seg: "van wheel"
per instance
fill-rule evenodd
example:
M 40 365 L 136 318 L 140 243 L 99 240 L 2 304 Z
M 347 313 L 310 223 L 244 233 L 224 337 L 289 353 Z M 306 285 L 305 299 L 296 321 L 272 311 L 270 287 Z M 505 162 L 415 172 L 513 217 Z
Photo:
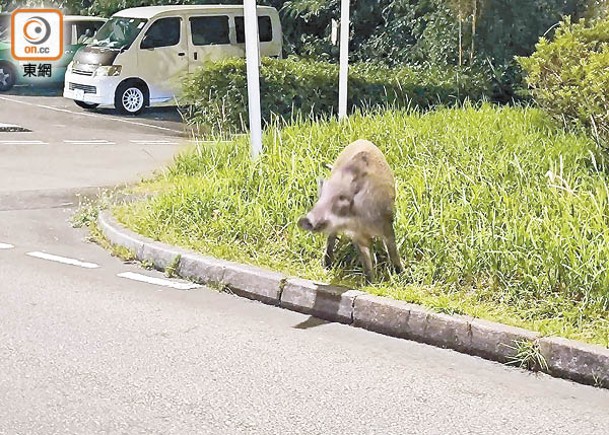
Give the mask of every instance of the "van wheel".
M 119 113 L 129 115 L 139 115 L 144 109 L 146 101 L 146 91 L 142 85 L 135 83 L 122 83 L 117 89 L 115 96 L 115 108 Z
M 75 104 L 80 107 L 86 109 L 94 109 L 99 106 L 99 104 L 93 103 L 87 103 L 82 101 L 74 100 Z
M 16 75 L 13 67 L 9 64 L 5 62 L 0 62 L 0 92 L 8 91 L 14 86 L 16 79 Z

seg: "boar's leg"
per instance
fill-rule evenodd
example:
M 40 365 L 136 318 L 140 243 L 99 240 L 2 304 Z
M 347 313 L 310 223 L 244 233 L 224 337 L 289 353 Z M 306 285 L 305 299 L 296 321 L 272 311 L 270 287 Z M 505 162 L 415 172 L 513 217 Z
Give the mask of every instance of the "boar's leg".
M 390 258 L 395 271 L 395 272 L 399 274 L 403 272 L 403 268 L 401 262 L 400 256 L 396 245 L 395 236 L 393 225 L 390 225 L 387 230 L 387 234 L 385 235 L 384 242 L 386 250 Z
M 358 241 L 354 241 L 354 244 L 357 249 L 359 256 L 360 261 L 362 265 L 364 273 L 365 274 L 367 283 L 369 284 L 373 282 L 375 278 L 371 253 L 370 242 L 372 241 L 362 242 Z
M 336 238 L 337 238 L 336 234 L 330 234 L 327 239 L 326 249 L 324 256 L 324 267 L 330 269 L 334 261 L 334 250 L 336 242 Z

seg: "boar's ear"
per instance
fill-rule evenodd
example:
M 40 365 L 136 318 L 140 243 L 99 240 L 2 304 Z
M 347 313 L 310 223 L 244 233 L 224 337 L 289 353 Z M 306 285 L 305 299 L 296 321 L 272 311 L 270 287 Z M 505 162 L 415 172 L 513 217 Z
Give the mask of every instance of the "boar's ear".
M 363 186 L 364 182 L 366 178 L 367 172 L 363 171 L 355 165 L 350 165 L 345 168 L 345 172 L 349 174 L 351 178 L 349 184 L 350 191 L 352 195 L 356 194 L 360 191 Z
M 345 169 L 353 176 L 352 182 L 353 192 L 355 195 L 360 191 L 364 183 L 364 181 L 368 173 L 368 168 L 369 158 L 366 152 L 361 151 L 354 156 L 349 164 Z
M 357 178 L 364 176 L 367 174 L 369 163 L 369 157 L 367 153 L 363 151 L 361 151 L 351 158 L 351 160 L 346 168 L 350 172 Z
M 322 190 L 325 180 L 321 177 L 317 179 L 318 195 L 319 198 L 321 195 Z
M 359 152 L 353 156 L 352 161 L 360 166 L 364 168 L 367 168 L 369 163 L 369 153 L 365 151 L 361 151 Z

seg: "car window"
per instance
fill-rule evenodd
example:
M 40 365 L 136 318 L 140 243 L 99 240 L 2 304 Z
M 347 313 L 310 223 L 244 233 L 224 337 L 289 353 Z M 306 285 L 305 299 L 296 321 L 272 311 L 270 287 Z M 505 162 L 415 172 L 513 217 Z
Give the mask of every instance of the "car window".
M 8 41 L 10 38 L 10 15 L 1 14 L 0 17 L 0 41 Z
M 230 44 L 229 35 L 229 27 L 228 16 L 206 16 L 204 17 L 194 17 L 190 18 L 192 41 L 193 45 L 203 45 L 226 44 Z
M 260 40 L 262 42 L 268 42 L 272 41 L 273 37 L 271 18 L 268 16 L 262 16 L 258 18 L 258 28 Z M 237 43 L 245 43 L 244 29 L 245 29 L 243 17 L 235 17 L 235 23 L 236 31 Z
M 147 31 L 141 44 L 141 48 L 145 49 L 150 48 L 157 48 L 177 45 L 180 40 L 181 19 L 176 17 L 172 17 L 170 18 L 162 18 L 154 22 Z
M 93 41 L 93 38 L 95 34 L 104 23 L 100 21 L 84 21 L 75 23 L 76 33 L 76 44 L 87 44 Z
M 147 19 L 140 19 L 125 17 L 113 17 L 101 27 L 91 43 L 92 46 L 106 48 L 115 50 L 128 49 L 133 42 L 147 23 Z
M 70 22 L 64 22 L 63 37 L 63 41 L 64 45 L 71 45 L 74 43 L 72 37 L 73 33 L 72 32 L 72 23 Z

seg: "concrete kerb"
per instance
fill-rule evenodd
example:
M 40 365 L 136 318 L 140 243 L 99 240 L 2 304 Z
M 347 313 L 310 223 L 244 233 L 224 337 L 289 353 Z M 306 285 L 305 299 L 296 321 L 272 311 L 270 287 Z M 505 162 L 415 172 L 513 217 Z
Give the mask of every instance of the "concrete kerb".
M 600 347 L 565 339 L 558 337 L 546 337 L 539 340 L 538 345 L 540 353 L 544 356 L 547 366 L 548 373 L 554 376 L 567 378 L 582 383 L 590 384 L 600 387 L 609 388 L 609 351 Z
M 144 261 L 143 251 L 145 240 L 146 239 L 137 234 L 129 231 L 125 231 L 125 228 L 116 221 L 108 212 L 100 211 L 98 218 L 98 224 L 101 231 L 108 241 L 113 245 L 122 247 L 133 253 L 138 260 Z
M 204 256 L 195 252 L 158 242 L 130 231 L 114 219 L 108 211 L 100 211 L 98 219 L 99 228 L 111 244 L 121 246 L 134 253 L 136 260 L 150 263 L 157 269 L 163 271 L 170 265 L 179 276 L 204 284 L 218 286 L 238 295 L 273 305 L 279 305 L 282 289 L 288 277 L 278 273 L 254 267 Z
M 609 349 L 556 337 L 543 337 L 535 332 L 470 317 L 437 313 L 413 304 L 368 294 L 360 291 L 318 283 L 251 266 L 203 256 L 194 252 L 157 242 L 132 232 L 120 224 L 106 210 L 99 213 L 98 223 L 101 231 L 112 244 L 122 246 L 134 252 L 138 260 L 151 262 L 159 271 L 171 266 L 181 277 L 205 284 L 218 285 L 238 295 L 307 314 L 327 320 L 340 322 L 386 335 L 407 339 L 457 351 L 508 364 L 523 363 L 554 376 L 592 385 L 609 388 Z
M 297 278 L 290 278 L 286 282 L 281 298 L 280 305 L 282 307 L 314 316 L 326 320 L 349 324 L 353 324 L 353 308 L 357 297 L 365 294 L 364 292 L 315 282 L 308 280 Z

